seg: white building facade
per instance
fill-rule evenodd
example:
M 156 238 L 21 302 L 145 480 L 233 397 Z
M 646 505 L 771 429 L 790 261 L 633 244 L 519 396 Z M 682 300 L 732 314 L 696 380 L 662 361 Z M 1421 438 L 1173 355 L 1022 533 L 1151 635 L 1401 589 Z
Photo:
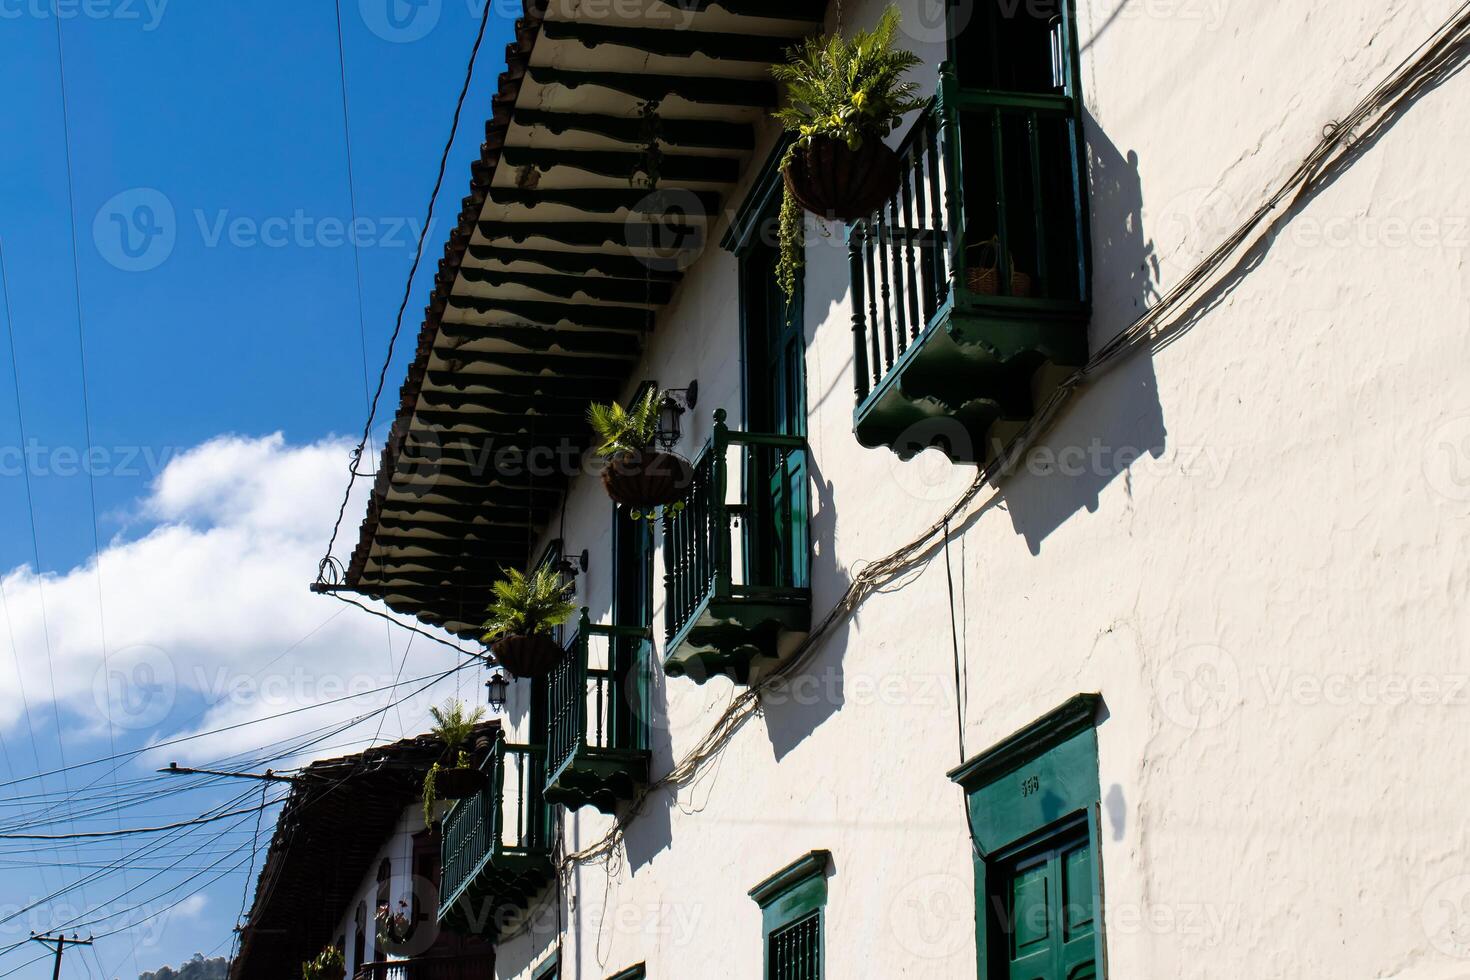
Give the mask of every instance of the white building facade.
M 1022 383 L 960 357 L 903 382 L 914 415 L 859 440 L 887 371 L 921 343 L 954 270 L 920 244 L 879 247 L 873 272 L 851 226 L 809 218 L 799 316 L 773 317 L 768 217 L 780 132 L 760 113 L 745 113 L 754 145 L 714 154 L 738 167 L 635 355 L 620 362 L 616 397 L 698 384 L 675 450 L 698 462 L 723 409 L 729 429 L 801 439 L 729 450 L 728 490 L 732 578 L 781 586 L 735 658 L 695 656 L 679 571 L 665 565 L 679 519 L 629 522 L 590 471 L 530 504 L 525 557 L 562 556 L 589 622 L 651 629 L 622 688 L 647 684 L 625 720 L 642 755 L 595 805 L 549 807 L 545 875 L 498 922 L 497 976 L 936 978 L 1373 977 L 1440 980 L 1470 976 L 1470 725 L 1470 615 L 1464 602 L 1470 554 L 1470 176 L 1461 162 L 1467 82 L 1454 45 L 1360 121 L 1341 122 L 1462 8 L 1452 0 L 1275 4 L 1257 0 L 1077 0 L 1069 6 L 974 0 L 939 15 L 908 0 L 900 6 L 924 95 L 938 91 L 941 63 L 979 49 L 950 42 L 996 4 L 1066 45 L 1036 72 L 1066 72 L 1080 133 L 1081 212 L 1067 215 L 1066 120 L 1049 130 L 1054 101 L 950 102 L 968 146 L 1011 110 L 1035 150 L 1000 160 L 1036 166 L 996 193 L 970 156 L 937 189 L 1007 206 L 1012 299 L 1049 298 L 1047 331 L 1082 330 L 1038 354 Z M 586 4 L 546 12 L 530 69 L 575 70 L 584 38 L 558 36 L 558 21 L 647 28 L 648 8 L 596 20 Z M 635 113 L 565 78 L 520 88 L 518 110 Z M 545 684 L 515 683 L 504 723 L 511 743 L 546 745 Z M 763 18 L 701 6 L 688 29 L 748 34 Z M 881 10 L 870 1 L 825 9 L 825 29 L 869 27 Z M 712 77 L 758 78 L 745 67 L 698 52 L 678 54 Z M 495 331 L 495 296 L 530 297 L 491 291 L 477 311 L 442 319 Z M 363 591 L 420 612 L 385 572 Z M 546 131 L 519 117 L 505 146 L 537 148 Z M 901 458 L 937 432 L 975 445 Z M 674 54 L 644 54 L 635 72 L 672 74 Z M 754 526 L 787 508 L 797 515 L 752 545 Z M 925 160 L 897 206 L 920 210 Z M 539 168 L 505 153 L 495 182 Z M 951 398 L 931 394 L 975 379 L 975 402 Z M 1291 177 L 1319 149 L 1328 155 L 1304 185 Z M 475 298 L 482 283 L 459 270 L 451 290 Z M 960 63 L 955 92 L 988 90 Z M 585 221 L 554 202 L 536 221 Z M 579 251 L 529 232 L 526 249 Z M 558 189 L 552 165 L 539 185 L 507 184 L 528 193 Z M 494 249 L 497 233 L 480 226 L 468 248 Z M 435 354 L 429 373 L 476 370 Z M 616 310 L 618 300 L 577 294 L 570 302 Z M 607 149 L 598 135 L 549 151 Z M 383 522 L 362 548 L 388 555 Z M 1247 221 L 1284 186 L 1291 191 L 1252 225 Z M 924 224 L 911 217 L 885 226 L 896 237 Z M 885 303 L 899 336 L 879 335 Z M 628 225 L 627 210 L 595 219 Z

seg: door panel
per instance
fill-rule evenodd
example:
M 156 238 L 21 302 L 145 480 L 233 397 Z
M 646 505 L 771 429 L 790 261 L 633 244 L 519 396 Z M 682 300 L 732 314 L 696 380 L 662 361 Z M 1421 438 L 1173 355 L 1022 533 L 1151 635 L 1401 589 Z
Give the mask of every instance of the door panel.
M 1085 826 L 1065 830 L 1055 838 L 1028 849 L 1023 856 L 1001 861 L 986 871 L 991 883 L 992 906 L 999 914 L 993 924 L 1007 939 L 1003 956 L 993 960 L 989 977 L 1010 980 L 1088 980 L 1095 977 L 1095 917 L 1091 843 Z
M 776 276 L 775 210 L 762 223 L 768 234 L 761 234 L 742 257 L 742 275 L 746 380 L 746 424 L 750 431 L 790 435 L 806 435 L 805 345 L 801 287 L 789 304 L 779 289 Z M 809 553 L 808 530 L 809 500 L 806 453 L 761 449 L 752 450 L 746 462 L 748 486 L 762 491 L 751 495 L 752 514 L 744 537 L 751 584 L 784 587 L 806 587 L 809 583 Z

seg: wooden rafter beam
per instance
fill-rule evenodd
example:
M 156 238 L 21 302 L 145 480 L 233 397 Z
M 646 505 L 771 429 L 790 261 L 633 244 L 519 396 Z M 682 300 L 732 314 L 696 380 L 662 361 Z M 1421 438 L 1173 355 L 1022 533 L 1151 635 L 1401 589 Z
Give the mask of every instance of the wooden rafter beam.
M 438 388 L 464 391 L 471 390 L 527 400 L 528 405 L 550 404 L 542 400 L 574 399 L 584 401 L 613 396 L 621 389 L 621 382 L 606 382 L 601 384 L 579 380 L 549 377 L 494 374 L 470 374 L 454 371 L 428 370 L 426 374 L 430 384 Z
M 548 351 L 554 348 L 573 353 L 594 354 L 619 358 L 636 358 L 642 350 L 637 334 L 620 331 L 587 330 L 569 330 L 535 326 L 495 324 L 472 333 L 468 331 L 456 331 L 449 335 L 441 333 L 441 337 L 468 342 L 498 342 L 529 351 Z
M 676 267 L 665 267 L 635 256 L 594 252 L 550 251 L 471 244 L 467 247 L 469 255 L 477 261 L 502 265 L 521 262 L 537 265 L 555 272 L 580 275 L 594 272 L 608 277 L 643 281 L 660 281 L 675 282 L 682 278 L 682 271 Z
M 550 353 L 527 354 L 492 351 L 475 351 L 435 346 L 434 355 L 454 367 L 472 364 L 488 365 L 523 374 L 535 374 L 544 372 L 565 377 L 587 377 L 614 380 L 621 378 L 625 365 L 611 364 L 607 359 Z
M 661 255 L 700 248 L 704 242 L 704 229 L 698 226 L 671 221 L 631 220 L 624 222 L 480 221 L 477 226 L 480 235 L 488 241 L 502 239 L 523 243 L 535 237 L 577 247 L 599 248 L 608 245 L 631 249 L 656 249 Z M 667 259 L 654 258 L 653 262 L 667 266 Z
M 664 214 L 673 209 L 694 207 L 694 213 L 712 215 L 717 213 L 721 205 L 720 193 L 714 191 L 676 190 L 661 193 L 639 189 L 583 188 L 559 189 L 532 189 L 493 187 L 487 193 L 488 202 L 495 205 L 524 207 L 533 210 L 543 204 L 559 205 L 594 214 L 616 214 L 620 212 Z M 533 112 L 548 116 L 565 114 L 543 113 L 539 110 L 517 110 L 517 114 Z M 613 118 L 597 116 L 590 119 Z
M 448 305 L 456 309 L 471 310 L 480 314 L 505 313 L 539 324 L 554 325 L 562 323 L 592 327 L 633 331 L 646 331 L 653 328 L 654 311 L 639 308 L 498 298 L 456 294 L 449 297 Z M 441 324 L 441 330 L 445 327 L 454 324 Z
M 633 49 L 652 55 L 671 57 L 689 57 L 698 54 L 712 59 L 767 64 L 784 60 L 786 51 L 795 39 L 765 35 L 742 35 L 723 32 L 634 27 L 622 27 L 578 21 L 546 20 L 542 26 L 542 36 L 551 40 L 577 42 L 590 49 L 605 45 Z
M 527 68 L 527 77 L 541 86 L 558 85 L 568 89 L 590 86 L 616 91 L 644 102 L 660 102 L 674 95 L 688 102 L 715 105 L 770 109 L 778 104 L 775 83 L 765 81 L 702 76 L 674 76 L 643 73 L 626 73 L 607 71 L 578 71 L 534 65 Z
M 754 148 L 754 129 L 752 125 L 719 120 L 650 118 L 562 112 L 528 108 L 517 108 L 512 116 L 514 123 L 523 127 L 541 129 L 556 135 L 574 131 L 598 135 L 632 146 L 645 147 L 655 139 L 663 146 L 695 149 L 749 150 Z
M 502 159 L 511 167 L 531 167 L 544 174 L 558 168 L 571 169 L 604 177 L 631 180 L 638 174 L 649 174 L 650 160 L 645 153 L 608 150 L 578 150 L 506 146 L 502 151 Z M 733 184 L 740 176 L 740 161 L 736 158 L 665 154 L 659 157 L 657 170 L 660 181 Z
M 595 301 L 656 305 L 663 305 L 670 301 L 673 289 L 672 284 L 665 282 L 639 282 L 632 280 L 614 280 L 589 276 L 572 276 L 538 273 L 495 271 L 474 267 L 461 267 L 460 276 L 466 282 L 498 288 L 519 286 L 549 295 L 570 299 L 580 296 Z

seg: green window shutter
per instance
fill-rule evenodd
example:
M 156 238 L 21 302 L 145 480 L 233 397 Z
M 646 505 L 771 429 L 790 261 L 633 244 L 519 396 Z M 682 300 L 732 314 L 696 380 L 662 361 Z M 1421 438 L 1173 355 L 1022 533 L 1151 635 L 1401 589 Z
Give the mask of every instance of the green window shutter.
M 976 918 L 980 980 L 1093 980 L 1104 975 L 1099 913 L 1100 885 L 1096 844 L 1099 792 L 1095 720 L 1100 697 L 1081 694 L 949 774 L 967 790 L 971 830 L 976 847 L 977 894 L 985 901 Z
M 996 862 L 987 875 L 991 890 L 989 906 L 998 922 L 992 923 L 997 933 L 1009 936 L 1009 942 L 993 954 L 991 974 L 1013 980 L 1087 980 L 1096 976 L 1092 850 L 1085 821 L 1058 832 L 1017 859 Z
M 830 864 L 830 852 L 815 849 L 769 877 L 748 892 L 761 908 L 765 941 L 765 980 L 822 980 L 824 967 L 823 940 L 823 920 L 826 901 L 826 872 Z
M 771 933 L 768 939 L 767 959 L 769 980 L 818 980 L 822 976 L 821 911 L 814 911 L 798 920 Z

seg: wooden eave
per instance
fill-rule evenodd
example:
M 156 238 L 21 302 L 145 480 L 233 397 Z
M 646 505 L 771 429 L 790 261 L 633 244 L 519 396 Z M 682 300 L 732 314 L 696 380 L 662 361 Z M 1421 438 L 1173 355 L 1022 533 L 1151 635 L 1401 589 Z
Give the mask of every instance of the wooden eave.
M 793 42 L 819 28 L 825 0 L 642 0 L 618 6 L 525 0 L 490 109 L 486 136 L 456 228 L 449 237 L 354 552 L 346 570 L 346 587 L 471 640 L 501 566 L 525 567 L 534 541 L 560 504 L 568 478 L 563 469 L 588 447 L 587 405 L 622 395 L 662 309 L 678 291 L 684 266 L 706 246 L 728 194 L 741 179 L 777 95 L 769 68 Z M 511 472 L 497 460 L 545 458 L 556 460 L 551 472 Z M 650 164 L 658 171 L 657 190 L 648 190 Z

